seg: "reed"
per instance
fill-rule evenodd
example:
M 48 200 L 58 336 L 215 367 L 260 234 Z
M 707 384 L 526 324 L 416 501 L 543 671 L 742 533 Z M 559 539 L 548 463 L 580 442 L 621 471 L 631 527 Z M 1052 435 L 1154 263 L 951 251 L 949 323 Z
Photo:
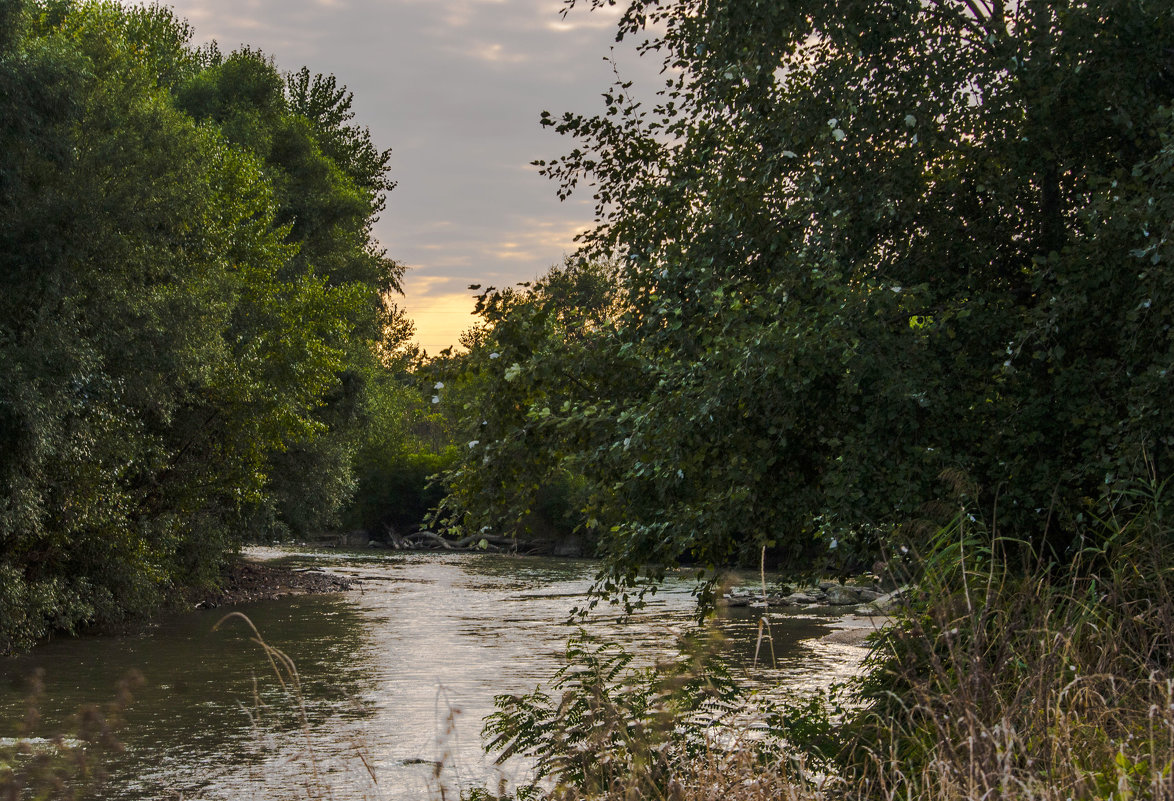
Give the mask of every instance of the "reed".
M 286 777 L 286 783 L 297 787 L 299 796 L 307 801 L 333 801 L 337 798 L 359 801 L 381 801 L 384 796 L 365 743 L 353 740 L 346 765 L 333 764 L 322 756 L 308 711 L 302 681 L 295 662 L 288 654 L 266 641 L 252 620 L 242 612 L 234 611 L 223 616 L 213 627 L 214 632 L 232 620 L 246 626 L 251 634 L 250 640 L 259 647 L 277 687 L 276 698 L 267 697 L 261 690 L 260 683 L 255 679 L 251 706 L 242 706 L 249 719 L 253 734 L 253 747 L 260 753 L 269 750 L 277 739 L 284 739 L 291 724 L 299 739 L 298 748 L 288 749 L 293 756 L 285 766 L 291 775 Z M 254 779 L 254 797 L 261 799 L 271 797 L 266 787 L 271 777 L 259 776 Z
M 114 698 L 102 705 L 90 704 L 80 707 L 71 719 L 68 733 L 43 734 L 39 708 L 44 695 L 44 672 L 38 669 L 30 678 L 24 718 L 18 726 L 18 737 L 0 739 L 0 801 L 20 801 L 24 799 L 43 801 L 71 801 L 92 795 L 101 789 L 107 777 L 107 764 L 111 756 L 123 750 L 116 733 L 123 721 L 123 714 L 133 700 L 133 692 L 144 682 L 141 674 L 132 671 L 119 682 Z
M 1064 568 L 1037 558 L 1027 571 L 1022 568 L 1023 543 L 988 537 L 963 514 L 940 532 L 920 577 L 920 599 L 877 640 L 858 696 L 866 705 L 844 729 L 840 763 L 846 795 L 857 798 L 928 799 L 1162 799 L 1174 797 L 1174 602 L 1171 581 L 1170 533 L 1155 514 L 1143 512 L 1122 523 L 1110 519 Z

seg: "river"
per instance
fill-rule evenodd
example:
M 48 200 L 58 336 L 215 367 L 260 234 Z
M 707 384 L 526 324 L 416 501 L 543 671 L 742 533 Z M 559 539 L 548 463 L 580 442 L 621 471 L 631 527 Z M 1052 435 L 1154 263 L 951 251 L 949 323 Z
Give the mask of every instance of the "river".
M 283 558 L 360 580 L 357 588 L 341 594 L 295 597 L 240 606 L 268 644 L 287 654 L 297 669 L 308 726 L 298 725 L 299 714 L 245 622 L 235 618 L 212 630 L 228 609 L 175 614 L 140 633 L 53 640 L 25 656 L 0 661 L 0 737 L 12 737 L 23 714 L 28 675 L 44 670 L 43 729 L 51 730 L 81 705 L 110 699 L 120 678 L 137 669 L 145 678 L 118 734 L 126 750 L 115 758 L 101 797 L 120 801 L 330 798 L 340 801 L 428 798 L 441 782 L 449 789 L 525 779 L 524 762 L 497 767 L 482 751 L 481 719 L 492 711 L 495 694 L 528 692 L 559 668 L 572 626 L 565 621 L 590 588 L 596 565 L 588 561 L 485 555 L 321 552 L 265 549 L 254 555 Z M 727 635 L 726 658 L 748 682 L 773 692 L 805 692 L 849 677 L 857 668 L 864 649 L 824 637 L 845 622 L 811 611 L 772 618 L 775 664 L 764 645 L 756 666 L 757 612 L 733 608 L 716 624 Z M 694 603 L 687 577 L 670 577 L 661 591 L 626 623 L 601 615 L 591 625 L 592 634 L 620 643 L 645 663 L 673 655 L 677 636 L 691 625 Z

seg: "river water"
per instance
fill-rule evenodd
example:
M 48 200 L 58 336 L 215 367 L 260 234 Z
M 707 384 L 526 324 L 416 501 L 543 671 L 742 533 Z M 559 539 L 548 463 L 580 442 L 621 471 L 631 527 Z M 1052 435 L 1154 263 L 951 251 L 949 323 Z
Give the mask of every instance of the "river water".
M 232 618 L 213 630 L 227 609 L 173 615 L 147 630 L 130 635 L 54 640 L 23 657 L 0 661 L 0 738 L 13 736 L 24 713 L 29 674 L 42 669 L 45 693 L 40 702 L 41 731 L 52 732 L 80 705 L 110 700 L 120 679 L 137 670 L 145 677 L 118 733 L 126 751 L 115 758 L 102 797 L 122 801 L 146 799 L 259 799 L 332 798 L 338 800 L 439 798 L 438 790 L 526 780 L 526 764 L 519 761 L 499 767 L 483 751 L 479 732 L 496 694 L 529 692 L 561 666 L 567 638 L 577 631 L 567 618 L 591 587 L 595 565 L 589 561 L 488 555 L 308 552 L 266 550 L 255 555 L 284 559 L 358 579 L 357 588 L 341 594 L 297 597 L 240 606 L 268 644 L 286 654 L 296 668 L 306 723 L 291 692 L 282 688 L 265 653 L 244 620 Z M 764 644 L 755 665 L 758 612 L 733 608 L 716 623 L 726 636 L 725 654 L 736 674 L 768 692 L 805 692 L 851 676 L 864 649 L 825 637 L 845 622 L 813 611 L 772 618 L 774 665 Z M 627 622 L 601 614 L 591 623 L 592 634 L 621 644 L 646 664 L 674 654 L 677 637 L 692 625 L 694 603 L 688 578 L 670 578 L 659 593 Z

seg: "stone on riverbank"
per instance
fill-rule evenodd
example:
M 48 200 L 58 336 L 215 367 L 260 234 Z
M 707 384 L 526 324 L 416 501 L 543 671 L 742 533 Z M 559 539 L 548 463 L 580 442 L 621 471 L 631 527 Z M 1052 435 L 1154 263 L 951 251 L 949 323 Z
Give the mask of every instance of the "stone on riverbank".
M 902 586 L 891 592 L 877 596 L 858 608 L 857 613 L 867 615 L 889 615 L 906 600 L 910 591 L 910 586 Z
M 768 595 L 765 599 L 765 605 L 769 607 L 818 606 L 841 607 L 854 606 L 875 601 L 884 597 L 879 591 L 874 588 L 825 580 L 816 585 L 801 588 L 785 596 Z M 745 590 L 726 595 L 725 602 L 730 607 L 764 607 L 764 600 L 761 595 L 752 591 Z
M 200 592 L 190 598 L 195 608 L 203 609 L 264 600 L 270 600 L 295 595 L 340 592 L 354 587 L 354 581 L 316 569 L 295 569 L 284 565 L 261 563 L 249 560 L 241 560 L 225 568 L 219 589 Z

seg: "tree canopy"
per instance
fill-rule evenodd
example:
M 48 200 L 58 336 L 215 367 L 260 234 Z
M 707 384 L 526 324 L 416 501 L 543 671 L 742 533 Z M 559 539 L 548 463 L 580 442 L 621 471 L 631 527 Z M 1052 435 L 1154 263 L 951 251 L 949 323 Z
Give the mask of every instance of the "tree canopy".
M 397 287 L 401 269 L 376 246 L 370 229 L 388 188 L 388 153 L 375 150 L 366 131 L 350 125 L 350 97 L 333 79 L 301 72 L 284 79 L 264 55 L 247 49 L 224 57 L 216 48 L 192 48 L 190 28 L 163 7 L 125 7 L 113 2 L 32 1 L 0 4 L 0 377 L 0 652 L 27 645 L 50 629 L 116 619 L 149 608 L 181 586 L 214 581 L 221 561 L 248 534 L 314 528 L 333 517 L 354 486 L 351 463 L 366 385 L 387 320 L 386 294 Z
M 604 585 L 622 590 L 684 559 L 713 567 L 768 546 L 790 566 L 863 564 L 895 527 L 930 515 L 945 472 L 964 486 L 974 512 L 1061 558 L 1134 482 L 1168 477 L 1174 439 L 1172 253 L 1174 225 L 1174 13 L 1166 4 L 1053 0 L 799 0 L 632 0 L 623 13 L 616 37 L 663 61 L 665 82 L 651 103 L 622 78 L 605 93 L 602 114 L 544 113 L 541 122 L 577 142 L 569 155 L 539 164 L 564 196 L 588 190 L 596 203 L 597 225 L 583 243 L 585 258 L 621 258 L 615 311 L 574 354 L 586 382 L 560 381 L 555 404 L 544 377 L 567 365 L 564 344 L 544 355 L 530 343 L 531 364 L 506 353 L 513 326 L 490 318 L 497 384 L 518 404 L 510 436 L 529 436 L 531 448 L 572 454 L 592 486 L 586 524 L 603 533 Z M 530 470 L 483 439 L 478 485 L 525 486 Z M 549 326 L 533 323 L 526 331 L 531 343 L 549 341 Z

